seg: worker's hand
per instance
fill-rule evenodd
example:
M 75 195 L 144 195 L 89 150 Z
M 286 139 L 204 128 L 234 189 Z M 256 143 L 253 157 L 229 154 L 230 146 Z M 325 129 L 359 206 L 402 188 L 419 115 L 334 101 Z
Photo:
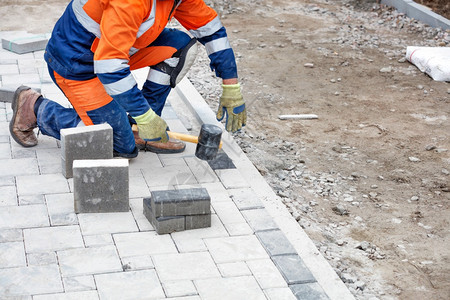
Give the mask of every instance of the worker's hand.
M 166 122 L 161 118 L 150 108 L 147 112 L 142 115 L 135 117 L 133 117 L 136 121 L 139 132 L 139 137 L 146 141 L 154 141 L 167 142 L 168 140 L 167 129 L 168 127 Z
M 245 103 L 242 96 L 239 83 L 235 84 L 222 84 L 223 91 L 220 100 L 219 106 L 216 117 L 219 122 L 226 116 L 226 130 L 228 131 L 235 132 L 241 129 L 246 123 L 247 118 L 246 113 Z

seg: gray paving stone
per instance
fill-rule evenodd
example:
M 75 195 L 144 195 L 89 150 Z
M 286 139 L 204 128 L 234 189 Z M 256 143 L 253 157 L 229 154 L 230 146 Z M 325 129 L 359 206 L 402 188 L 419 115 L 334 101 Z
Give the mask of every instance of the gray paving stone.
M 84 275 L 96 274 L 122 271 L 122 265 L 121 263 L 115 247 L 111 245 L 112 246 L 106 246 L 78 249 L 74 249 L 59 251 L 57 253 L 61 273 L 63 277 L 70 277 Z
M 84 244 L 79 227 L 75 225 L 73 226 L 65 226 L 42 228 L 24 229 L 24 235 L 25 247 L 27 253 L 37 253 L 46 252 L 69 249 L 72 248 L 83 248 Z
M 19 205 L 25 205 L 40 204 L 44 204 L 45 202 L 44 195 L 26 195 L 22 196 L 19 196 Z
M 290 288 L 297 299 L 314 300 L 328 300 L 329 298 L 324 291 L 320 285 L 316 282 L 312 283 L 296 284 L 290 285 Z
M 0 269 L 0 297 L 13 296 L 42 294 L 63 292 L 63 288 L 58 266 L 56 265 L 49 265 L 45 266 L 35 266 Z
M 154 265 L 150 255 L 143 255 L 139 256 L 123 257 L 121 258 L 123 270 L 126 271 L 132 271 L 148 269 L 153 269 Z
M 182 281 L 166 282 L 162 284 L 164 290 L 167 297 L 185 297 L 190 296 L 197 295 L 197 291 L 192 281 L 186 280 Z
M 15 186 L 15 180 L 14 176 L 0 176 L 0 186 Z
M 36 73 L 32 74 L 12 74 L 7 76 L 3 76 L 2 79 L 2 84 L 5 86 L 10 86 L 17 85 L 17 83 L 20 83 L 24 85 L 33 87 L 40 84 L 41 83 L 39 75 Z
M 2 177 L 7 177 L 25 175 L 38 175 L 39 173 L 38 164 L 36 158 L 26 158 L 22 159 L 0 159 L 0 173 Z
M 11 153 L 10 144 L 8 143 L 1 143 L 0 146 L 0 159 L 11 159 Z
M 36 155 L 38 162 L 40 173 L 43 174 L 61 173 L 62 172 L 62 168 L 60 160 L 58 159 L 60 155 L 61 150 L 55 147 L 56 148 L 50 149 L 36 149 Z
M 88 300 L 95 300 L 99 299 L 99 297 L 97 291 L 79 291 L 77 292 L 70 292 L 62 293 L 50 294 L 33 296 L 33 300 L 81 300 L 79 299 Z
M 56 252 L 44 252 L 42 253 L 33 253 L 27 254 L 27 261 L 29 266 L 37 266 L 57 264 Z
M 206 161 L 199 160 L 198 158 L 194 157 L 186 157 L 184 159 L 191 170 L 196 179 L 199 183 L 207 183 L 218 182 L 219 180 L 214 172 L 210 167 Z
M 99 295 L 101 299 L 121 300 L 148 299 L 156 299 L 165 298 L 165 295 L 157 276 L 155 270 L 143 270 L 139 271 L 135 271 L 109 274 L 94 275 L 97 286 Z
M 205 239 L 205 242 L 210 253 L 216 263 L 223 263 L 243 261 L 258 259 L 268 258 L 268 255 L 255 236 L 237 236 L 233 237 L 213 238 Z
M 228 190 L 228 192 L 239 210 L 253 209 L 260 208 L 264 208 L 263 204 L 259 199 L 255 192 L 250 188 L 245 188 L 241 189 L 232 189 Z
M 9 86 L 5 86 L 3 85 L 0 89 L 0 102 L 11 103 L 14 96 L 14 94 L 18 86 L 12 86 L 14 85 Z M 2 68 L 4 72 L 12 72 L 9 74 L 18 74 L 18 67 L 16 63 L 16 65 L 10 64 L 12 65 L 0 65 L 0 73 L 2 73 Z M 9 70 L 5 70 L 6 67 Z M 0 75 L 4 75 L 2 74 L 0 74 Z
M 19 196 L 28 195 L 52 194 L 65 193 L 69 192 L 69 186 L 67 180 L 60 174 L 46 174 L 44 175 L 33 176 L 29 175 L 25 176 L 20 176 L 16 177 L 17 187 Z
M 287 255 L 275 256 L 271 257 L 273 261 L 289 285 L 293 284 L 302 283 L 308 283 L 315 282 L 316 280 L 310 271 L 305 265 L 303 261 L 299 256 L 295 254 L 296 255 Z
M 255 278 L 262 289 L 287 287 L 288 286 L 285 280 L 279 271 L 270 258 L 265 259 L 253 260 L 246 262 L 252 273 Z
M 18 205 L 16 190 L 15 186 L 0 186 L 0 206 L 11 206 Z
M 144 255 L 149 255 L 169 253 L 178 253 L 174 243 L 169 235 L 165 235 L 161 236 L 153 232 L 139 232 L 137 233 L 132 233 L 114 234 L 113 237 L 120 256 L 122 257 L 126 257 Z
M 86 247 L 92 247 L 108 245 L 114 245 L 114 242 L 111 234 L 102 234 L 98 235 L 87 235 L 83 236 L 84 242 Z
M 44 50 L 49 40 L 44 36 L 40 36 L 36 35 L 34 36 L 28 35 L 23 37 L 3 38 L 2 41 L 2 48 L 13 52 L 19 54 L 29 53 L 35 51 Z
M 109 124 L 105 123 L 104 124 L 64 129 L 61 130 L 61 151 L 62 169 L 63 175 L 67 178 L 71 178 L 73 175 L 72 171 L 73 161 L 75 160 L 90 159 L 109 159 L 113 158 L 113 135 L 112 128 Z
M 256 281 L 252 276 L 241 276 L 243 277 L 214 278 L 199 280 L 195 280 L 195 284 L 201 298 L 205 300 L 214 299 L 221 299 L 225 294 L 227 299 L 245 300 L 250 299 L 258 299 L 265 300 L 266 298 Z
M 139 171 L 147 169 L 162 168 L 162 164 L 157 154 L 156 153 L 148 152 L 140 152 L 138 156 L 130 161 L 129 164 L 130 171 L 132 170 L 139 170 Z M 131 172 L 130 172 L 130 177 L 131 175 L 132 177 Z M 142 173 L 139 174 L 142 176 Z
M 206 161 L 213 170 L 226 169 L 235 169 L 236 167 L 233 162 L 228 156 L 221 148 L 218 152 L 216 157 L 212 160 Z
M 221 276 L 216 266 L 208 252 L 194 252 L 192 253 L 186 253 L 166 254 L 154 255 L 153 258 L 156 270 L 162 283 L 181 280 L 190 280 L 217 277 Z
M 157 217 L 182 216 L 189 215 L 210 214 L 210 197 L 206 189 L 202 188 L 194 188 L 190 189 L 169 190 L 163 191 L 152 191 L 150 201 L 152 210 L 156 218 Z M 148 202 L 148 198 L 143 200 Z
M 74 197 L 75 213 L 95 213 L 118 212 L 125 212 L 129 211 L 129 187 L 128 160 L 122 159 L 98 159 L 94 160 L 74 160 L 73 165 Z
M 255 232 L 260 231 L 275 229 L 278 229 L 278 227 L 272 218 L 265 209 L 252 209 L 248 210 L 245 210 L 241 211 L 241 212 L 243 216 L 247 221 L 250 226 Z
M 12 242 L 0 243 L 0 268 L 4 268 L 19 267 L 26 266 L 26 261 L 23 242 L 21 241 L 19 242 Z M 1 283 L 1 278 L 0 281 Z
M 129 195 L 130 199 L 133 198 L 146 197 L 150 196 L 150 191 L 145 180 L 142 175 L 143 174 L 139 174 L 142 176 L 132 176 L 132 173 L 130 169 L 129 176 L 129 180 L 130 184 L 129 185 Z
M 17 64 L 0 64 L 0 76 L 3 76 L 11 74 L 19 74 L 19 69 Z M 2 94 L 5 90 L 9 93 L 10 89 L 6 90 L 8 88 L 6 87 L 1 87 L 0 90 L 0 99 L 2 99 Z M 9 101 L 7 102 L 12 102 L 10 101 Z M 15 92 L 15 89 L 14 90 Z
M 185 229 L 187 230 L 204 228 L 212 226 L 211 225 L 211 214 L 204 214 L 202 215 L 195 215 L 185 216 Z
M 97 288 L 96 287 L 93 275 L 87 275 L 85 276 L 81 276 L 69 277 L 63 278 L 64 291 L 68 292 L 83 291 L 90 290 L 94 290 Z
M 232 223 L 226 224 L 224 225 L 230 236 L 250 235 L 252 235 L 254 232 L 249 225 L 245 222 L 241 223 Z
M 219 217 L 224 225 L 234 223 L 243 223 L 246 221 L 245 220 L 240 212 L 232 201 L 227 201 L 229 202 L 217 202 L 212 204 L 213 207 L 216 213 Z
M 155 229 L 153 227 L 146 217 L 143 212 L 143 199 L 141 198 L 136 198 L 134 199 L 130 199 L 130 205 L 132 213 L 140 231 L 151 231 Z
M 78 220 L 77 216 L 74 211 L 74 207 L 73 194 L 69 193 L 62 194 L 53 194 L 45 196 L 51 225 L 54 226 L 69 225 L 73 225 L 78 224 Z
M 146 181 L 150 188 L 164 186 L 169 187 L 177 185 L 188 184 L 194 184 L 198 183 L 191 171 L 186 164 L 183 166 L 177 165 L 175 166 L 171 166 L 156 168 L 147 168 L 143 170 L 144 177 Z
M 131 212 L 126 212 L 124 213 L 110 213 L 82 214 L 78 214 L 78 218 L 81 230 L 83 235 L 92 235 L 107 234 L 129 232 L 137 232 L 138 228 Z
M 8 242 L 12 242 L 23 241 L 22 230 L 20 229 L 1 229 L 0 232 L 0 243 Z
M 215 172 L 226 189 L 232 189 L 250 187 L 248 183 L 245 179 L 237 169 L 216 169 Z
M 13 159 L 34 158 L 36 158 L 36 150 L 34 149 L 24 148 L 20 148 L 15 143 L 12 143 L 12 150 L 11 155 Z
M 278 230 L 260 231 L 255 233 L 257 237 L 270 256 L 279 255 L 290 254 L 294 254 L 298 253 L 286 237 L 282 231 L 277 229 Z
M 4 144 L 2 143 L 8 144 L 10 143 L 10 139 L 9 136 L 4 135 L 0 135 L 0 143 Z M 4 122 L 6 122 L 5 120 Z M 8 158 L 10 158 L 9 156 Z
M 176 216 L 156 217 L 152 209 L 149 198 L 145 198 L 143 202 L 143 210 L 144 214 L 147 219 L 152 225 L 158 234 L 167 234 L 179 231 L 185 231 L 185 216 Z
M 297 299 L 294 295 L 290 288 L 286 287 L 282 288 L 276 288 L 264 289 L 264 292 L 268 300 L 276 300 L 280 299 L 287 300 L 295 300 Z
M 7 206 L 3 207 L 0 211 L 0 229 L 19 228 L 23 228 L 42 227 L 49 226 L 49 222 L 48 217 L 47 210 L 45 205 L 28 205 L 26 206 Z
M 219 264 L 217 265 L 222 277 L 229 277 L 246 276 L 250 276 L 253 274 L 252 273 L 245 262 L 235 262 L 233 263 L 227 263 Z

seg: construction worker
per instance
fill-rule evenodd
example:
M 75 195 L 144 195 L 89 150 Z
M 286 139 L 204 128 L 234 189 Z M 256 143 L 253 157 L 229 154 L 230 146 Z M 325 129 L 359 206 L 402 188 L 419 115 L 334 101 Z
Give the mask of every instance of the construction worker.
M 160 116 L 169 91 L 180 81 L 194 61 L 196 54 L 196 40 L 205 45 L 210 61 L 211 68 L 222 81 L 222 93 L 216 119 L 226 118 L 226 129 L 233 132 L 241 129 L 246 123 L 246 111 L 237 77 L 237 71 L 234 54 L 228 41 L 226 31 L 214 10 L 201 0 L 72 0 L 55 26 L 44 55 L 51 77 L 69 100 L 74 108 L 65 108 L 25 86 L 18 87 L 12 102 L 13 115 L 10 125 L 10 132 L 15 141 L 25 147 L 35 146 L 38 142 L 33 129 L 38 127 L 42 133 L 60 139 L 60 129 L 86 125 L 106 123 L 112 125 L 114 140 L 114 155 L 129 158 L 137 156 L 138 148 L 160 153 L 176 153 L 185 150 L 185 143 L 168 139 L 166 123 Z M 130 71 L 150 66 L 148 76 L 141 91 Z M 165 28 L 172 17 L 191 33 L 193 38 L 181 30 Z M 133 133 L 130 123 L 137 123 L 138 132 Z

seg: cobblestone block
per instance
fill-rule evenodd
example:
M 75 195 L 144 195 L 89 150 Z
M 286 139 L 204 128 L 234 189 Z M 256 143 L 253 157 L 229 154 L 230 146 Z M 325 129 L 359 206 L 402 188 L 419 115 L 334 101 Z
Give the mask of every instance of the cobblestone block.
M 240 211 L 241 210 L 260 208 L 263 208 L 264 206 L 262 202 L 259 199 L 255 192 L 250 188 L 243 188 L 241 189 L 232 189 L 228 190 L 229 193 L 232 199 Z
M 47 38 L 43 36 L 26 36 L 24 37 L 17 37 L 13 38 L 11 37 L 6 39 L 2 39 L 2 48 L 13 52 L 18 54 L 22 54 L 42 50 L 44 50 L 48 42 Z
M 160 217 L 156 217 L 152 210 L 151 204 L 149 198 L 145 198 L 143 202 L 144 204 L 144 214 L 149 221 L 152 225 L 158 234 L 166 234 L 178 231 L 182 231 L 185 230 L 185 216 L 178 216 Z
M 91 159 L 109 159 L 113 158 L 113 134 L 112 127 L 108 124 L 104 124 L 96 125 L 64 129 L 61 130 L 62 172 L 66 178 L 71 178 L 73 175 L 72 168 L 74 160 Z
M 205 214 L 203 215 L 197 215 L 185 216 L 185 228 L 186 230 L 202 228 L 209 227 L 211 226 L 211 214 Z
M 207 162 L 213 170 L 224 169 L 235 169 L 236 167 L 233 162 L 223 150 L 219 150 L 215 158 L 211 160 L 208 160 Z
M 265 209 L 253 209 L 249 210 L 245 210 L 241 211 L 242 214 L 250 226 L 255 232 L 260 231 L 275 229 L 278 229 L 278 227 L 274 221 Z
M 263 246 L 266 250 L 271 256 L 277 255 L 290 254 L 296 254 L 297 252 L 281 230 L 271 230 L 269 231 L 262 231 L 256 232 L 256 235 L 261 242 Z
M 128 160 L 120 159 L 101 159 L 97 160 L 75 160 L 73 164 L 75 213 L 94 213 L 117 212 L 127 212 L 129 209 L 129 185 Z
M 290 286 L 290 288 L 297 299 L 314 300 L 328 300 L 329 298 L 323 290 L 321 286 L 316 282 L 314 283 L 298 284 L 294 284 Z
M 158 191 L 152 191 L 150 199 L 153 212 L 156 218 L 161 217 L 195 215 L 206 214 L 210 214 L 210 196 L 205 188 L 193 188 L 191 189 L 170 190 Z
M 296 254 L 294 255 L 289 255 L 273 256 L 271 257 L 273 261 L 282 274 L 285 279 L 289 285 L 293 284 L 304 283 L 309 283 L 316 282 L 316 280 L 310 271 L 305 265 L 302 259 Z

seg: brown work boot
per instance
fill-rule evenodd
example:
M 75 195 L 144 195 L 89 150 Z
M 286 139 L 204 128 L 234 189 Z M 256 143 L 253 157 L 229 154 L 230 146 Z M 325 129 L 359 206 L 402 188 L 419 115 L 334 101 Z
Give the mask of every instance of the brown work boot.
M 29 87 L 21 86 L 16 91 L 11 105 L 13 112 L 13 116 L 9 127 L 11 135 L 15 141 L 24 147 L 32 147 L 37 145 L 38 141 L 33 129 L 37 127 L 37 119 L 33 109 L 36 101 L 41 95 Z
M 133 132 L 135 140 L 136 146 L 139 150 L 152 152 L 157 153 L 167 154 L 180 153 L 184 151 L 186 146 L 184 142 L 170 140 L 167 142 L 154 142 L 146 141 L 139 137 L 138 131 L 136 126 L 133 126 Z

